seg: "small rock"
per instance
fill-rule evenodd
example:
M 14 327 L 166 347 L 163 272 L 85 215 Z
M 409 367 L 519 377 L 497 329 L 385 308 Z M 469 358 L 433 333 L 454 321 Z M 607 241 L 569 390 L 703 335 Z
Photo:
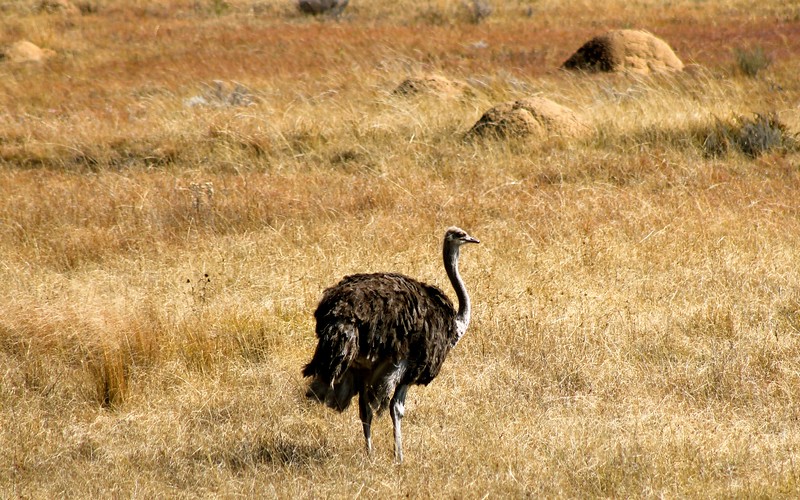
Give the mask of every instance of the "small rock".
M 1 58 L 13 63 L 25 63 L 30 62 L 39 64 L 56 53 L 49 49 L 43 49 L 28 41 L 17 41 L 4 49 Z

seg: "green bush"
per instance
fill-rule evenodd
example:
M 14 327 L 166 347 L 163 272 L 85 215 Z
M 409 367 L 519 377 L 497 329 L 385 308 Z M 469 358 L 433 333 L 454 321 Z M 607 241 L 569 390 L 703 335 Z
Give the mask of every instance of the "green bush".
M 768 67 L 772 61 L 770 56 L 759 46 L 752 49 L 746 49 L 738 47 L 734 49 L 734 54 L 738 70 L 743 74 L 749 77 L 754 77 L 762 70 Z

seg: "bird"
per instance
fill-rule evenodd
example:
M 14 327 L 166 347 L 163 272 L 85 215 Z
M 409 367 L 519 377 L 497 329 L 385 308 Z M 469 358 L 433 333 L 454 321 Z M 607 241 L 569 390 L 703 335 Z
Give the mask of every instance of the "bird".
M 315 312 L 317 345 L 311 360 L 302 370 L 303 377 L 311 377 L 306 396 L 340 412 L 348 408 L 354 395 L 358 395 L 359 414 L 368 456 L 372 456 L 371 427 L 374 413 L 381 415 L 388 407 L 393 425 L 395 463 L 403 463 L 401 420 L 404 416 L 407 391 L 413 385 L 427 385 L 437 376 L 450 350 L 455 347 L 466 331 L 470 322 L 471 310 L 470 299 L 457 267 L 461 245 L 481 243 L 461 228 L 453 226 L 446 229 L 443 245 L 443 258 L 445 270 L 456 294 L 458 309 L 442 290 L 404 275 L 395 273 L 354 274 L 345 277 L 337 284 L 325 290 Z

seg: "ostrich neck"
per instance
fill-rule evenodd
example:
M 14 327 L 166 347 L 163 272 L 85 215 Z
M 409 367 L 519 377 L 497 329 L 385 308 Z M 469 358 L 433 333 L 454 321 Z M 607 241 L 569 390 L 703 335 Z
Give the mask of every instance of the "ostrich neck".
M 456 293 L 458 304 L 458 310 L 455 318 L 455 322 L 457 337 L 454 342 L 454 346 L 457 343 L 466 331 L 470 321 L 471 308 L 469 296 L 462 280 L 458 269 L 459 245 L 449 245 L 445 244 L 443 251 L 444 264 L 447 275 Z

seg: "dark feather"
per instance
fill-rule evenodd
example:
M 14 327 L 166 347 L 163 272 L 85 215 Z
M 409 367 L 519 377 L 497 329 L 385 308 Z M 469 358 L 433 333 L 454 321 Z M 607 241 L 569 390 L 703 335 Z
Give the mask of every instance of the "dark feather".
M 455 318 L 456 312 L 450 299 L 439 289 L 400 274 L 382 273 L 378 274 L 358 274 L 345 277 L 336 285 L 325 290 L 315 313 L 318 344 L 313 359 L 303 368 L 303 376 L 315 377 L 308 394 L 342 412 L 349 404 L 349 400 L 363 388 L 367 389 L 371 406 L 382 410 L 387 406 L 392 394 L 382 389 L 393 367 L 405 360 L 407 367 L 398 383 L 426 385 L 436 377 L 449 351 L 456 341 Z

